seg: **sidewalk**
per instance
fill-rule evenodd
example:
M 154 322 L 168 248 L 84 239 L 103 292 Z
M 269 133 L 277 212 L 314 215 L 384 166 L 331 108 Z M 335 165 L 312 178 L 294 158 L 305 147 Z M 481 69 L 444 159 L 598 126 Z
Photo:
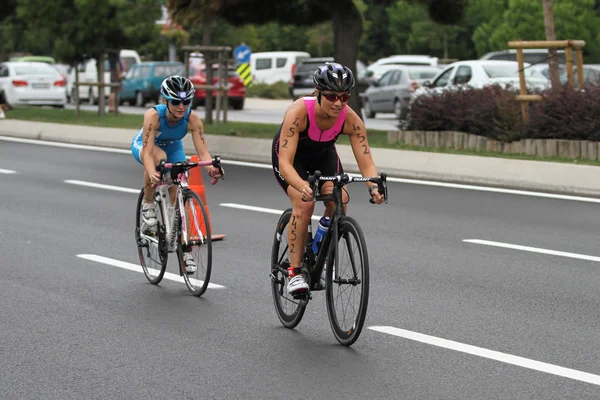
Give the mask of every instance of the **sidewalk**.
M 485 157 L 372 148 L 373 158 L 379 170 L 386 172 L 391 176 L 396 177 L 481 185 L 586 196 L 600 197 L 600 168 L 591 166 Z M 133 130 L 57 124 L 4 119 L 0 121 L 0 135 L 42 140 L 94 145 L 129 149 L 133 136 L 137 133 Z M 212 154 L 220 154 L 224 160 L 234 160 L 271 163 L 271 140 L 233 137 L 206 134 L 206 139 Z M 338 153 L 347 172 L 359 172 L 349 145 L 337 145 Z M 195 152 L 189 134 L 184 140 L 186 154 Z

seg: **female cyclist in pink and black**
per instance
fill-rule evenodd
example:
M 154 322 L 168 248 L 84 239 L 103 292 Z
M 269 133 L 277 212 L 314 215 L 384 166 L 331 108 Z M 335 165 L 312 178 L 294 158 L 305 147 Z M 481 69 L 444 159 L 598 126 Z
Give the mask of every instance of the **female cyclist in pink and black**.
M 340 135 L 348 135 L 357 164 L 363 176 L 374 176 L 378 175 L 371 153 L 364 124 L 355 112 L 347 106 L 351 91 L 355 85 L 355 80 L 351 69 L 337 63 L 327 63 L 314 71 L 313 80 L 316 87 L 316 96 L 299 98 L 286 111 L 283 122 L 274 137 L 272 149 L 272 161 L 275 177 L 291 201 L 293 210 L 289 225 L 288 244 L 290 251 L 290 267 L 288 271 L 289 281 L 287 289 L 290 295 L 296 295 L 309 289 L 308 285 L 300 269 L 308 227 L 314 210 L 313 193 L 307 181 L 309 175 L 319 169 L 324 176 L 331 176 L 344 172 L 334 144 Z M 378 192 L 377 185 L 367 182 L 368 189 L 376 204 L 382 204 L 385 198 Z M 331 193 L 333 186 L 331 182 L 325 182 L 320 190 L 322 194 Z M 325 215 L 331 217 L 333 213 L 333 204 L 326 203 Z M 348 203 L 347 191 L 343 191 L 343 202 Z

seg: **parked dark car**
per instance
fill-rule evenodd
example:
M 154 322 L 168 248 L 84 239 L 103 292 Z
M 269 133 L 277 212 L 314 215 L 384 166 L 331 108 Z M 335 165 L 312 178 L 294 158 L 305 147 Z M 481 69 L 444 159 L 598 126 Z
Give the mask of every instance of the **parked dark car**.
M 315 89 L 312 78 L 315 70 L 320 66 L 328 62 L 334 62 L 334 57 L 321 57 L 319 58 L 305 58 L 298 62 L 293 73 L 293 78 L 289 88 L 290 95 L 294 101 L 300 97 L 309 95 L 313 93 Z M 366 77 L 366 67 L 361 61 L 357 61 L 355 72 L 359 93 L 363 93 L 369 85 Z
M 160 89 L 162 82 L 166 77 L 177 74 L 182 74 L 183 70 L 183 64 L 179 62 L 156 62 L 144 62 L 132 65 L 125 75 L 122 85 L 120 96 L 120 101 L 142 107 L 150 100 L 160 102 Z
M 228 103 L 234 110 L 242 110 L 244 107 L 246 93 L 246 89 L 242 79 L 234 68 L 230 68 L 226 71 L 229 88 L 227 95 L 228 97 Z M 189 77 L 193 84 L 198 85 L 206 85 L 206 76 L 204 67 L 198 66 L 190 66 Z M 192 105 L 192 109 L 198 106 L 204 106 L 206 97 L 206 89 L 196 89 Z M 213 65 L 213 85 L 218 84 L 218 72 L 217 65 Z M 212 93 L 213 97 L 213 101 L 216 101 L 217 91 L 213 89 Z

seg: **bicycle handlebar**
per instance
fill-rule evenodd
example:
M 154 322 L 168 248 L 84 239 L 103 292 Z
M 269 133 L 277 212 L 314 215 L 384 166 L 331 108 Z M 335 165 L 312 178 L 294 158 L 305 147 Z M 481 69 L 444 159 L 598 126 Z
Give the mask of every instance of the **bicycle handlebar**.
M 321 172 L 318 169 L 313 175 L 308 176 L 308 182 L 313 192 L 313 200 L 315 200 L 319 182 L 322 181 L 330 181 L 334 182 L 334 185 L 341 187 L 348 183 L 361 182 L 372 182 L 377 184 L 379 193 L 384 194 L 384 201 L 387 205 L 388 201 L 387 178 L 387 174 L 383 172 L 377 177 L 350 177 L 347 173 L 330 176 L 322 176 Z M 370 203 L 374 204 L 373 198 L 371 198 Z
M 170 169 L 171 179 L 175 180 L 180 172 L 183 172 L 195 167 L 200 166 L 212 166 L 218 169 L 220 176 L 212 178 L 210 182 L 213 186 L 217 182 L 219 178 L 224 179 L 224 172 L 221 166 L 221 159 L 219 155 L 215 155 L 212 160 L 195 162 L 187 161 L 171 163 L 167 163 L 166 160 L 161 160 L 159 164 L 155 167 L 157 172 L 161 173 L 161 178 L 163 177 L 164 169 Z M 154 188 L 158 185 L 153 185 Z

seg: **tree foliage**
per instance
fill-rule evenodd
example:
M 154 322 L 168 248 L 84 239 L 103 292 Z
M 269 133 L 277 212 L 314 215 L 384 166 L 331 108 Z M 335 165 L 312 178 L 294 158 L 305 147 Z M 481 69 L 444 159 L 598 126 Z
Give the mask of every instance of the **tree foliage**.
M 95 57 L 104 53 L 107 49 L 116 48 L 135 48 L 148 38 L 155 34 L 155 22 L 160 16 L 160 3 L 155 0 L 108 0 L 101 2 L 90 0 L 17 0 L 16 11 L 16 20 L 26 25 L 27 31 L 43 42 L 46 52 L 51 51 L 57 58 L 68 62 L 88 56 Z
M 510 0 L 507 7 L 503 12 L 501 18 L 497 18 L 491 23 L 482 25 L 478 34 L 474 37 L 478 50 L 495 50 L 507 48 L 507 43 L 512 40 L 545 40 L 543 10 L 541 1 L 521 0 Z M 598 13 L 590 12 L 596 5 L 596 0 L 554 0 L 553 5 L 555 28 L 557 40 L 575 39 L 587 41 L 583 54 L 592 56 L 592 61 L 600 59 L 600 33 L 597 28 L 600 22 Z

